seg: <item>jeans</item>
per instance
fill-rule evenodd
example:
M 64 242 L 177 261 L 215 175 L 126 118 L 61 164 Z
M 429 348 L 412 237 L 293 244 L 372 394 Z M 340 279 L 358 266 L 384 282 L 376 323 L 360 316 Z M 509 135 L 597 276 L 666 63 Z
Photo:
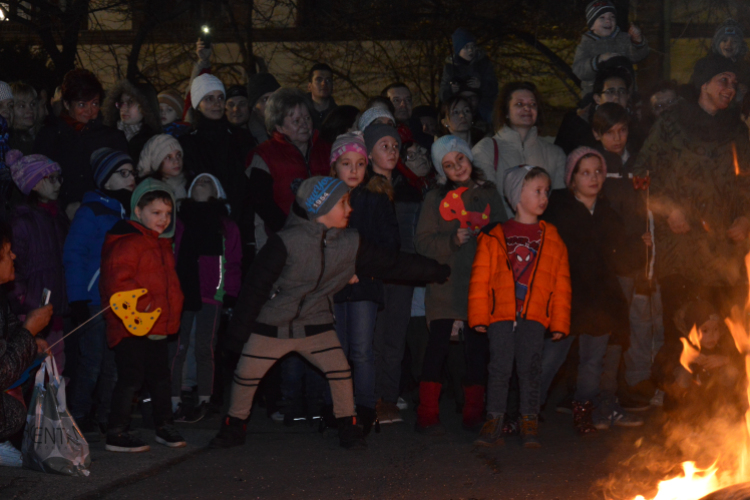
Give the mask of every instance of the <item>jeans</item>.
M 311 364 L 307 362 L 298 354 L 294 353 L 281 360 L 281 388 L 282 398 L 287 404 L 286 413 L 295 417 L 300 416 L 303 412 L 304 401 L 306 401 L 308 415 L 319 411 L 320 400 L 326 392 L 326 382 L 323 374 Z
M 376 400 L 375 391 L 375 361 L 373 347 L 375 324 L 378 308 L 378 303 L 369 301 L 335 303 L 334 307 L 336 322 L 335 326 L 337 336 L 341 344 L 344 354 L 348 360 L 352 370 L 355 400 L 357 405 L 375 409 Z M 332 401 L 329 387 L 326 391 L 326 403 L 330 404 Z
M 104 315 L 99 315 L 78 331 L 78 352 L 68 403 L 71 415 L 75 420 L 79 421 L 89 416 L 95 399 L 97 404 L 97 422 L 106 423 L 108 419 L 112 395 L 117 379 L 117 370 L 114 351 L 108 347 Z M 92 316 L 100 312 L 101 306 L 88 306 Z
M 618 277 L 622 288 L 630 307 L 630 346 L 624 354 L 625 372 L 625 378 L 628 385 L 633 386 L 643 381 L 650 379 L 652 363 L 656 354 L 664 343 L 664 323 L 662 309 L 661 291 L 658 283 L 650 296 L 635 293 L 635 279 L 630 277 Z
M 520 415 L 535 415 L 539 413 L 540 403 L 540 386 L 542 370 L 542 359 L 544 335 L 546 328 L 538 322 L 519 319 L 515 325 L 511 320 L 492 323 L 488 329 L 490 352 L 489 375 L 487 390 L 487 412 L 493 419 L 506 412 L 510 380 L 515 360 L 518 375 L 520 392 Z
M 197 378 L 198 396 L 210 396 L 213 388 L 214 360 L 214 349 L 216 341 L 216 336 L 219 325 L 221 308 L 218 304 L 204 303 L 200 311 L 184 311 L 182 316 L 181 327 L 175 355 L 172 361 L 171 371 L 172 375 L 172 396 L 180 396 L 183 382 L 183 369 L 189 350 L 193 318 L 196 324 L 194 339 L 195 339 L 195 358 Z
M 609 338 L 609 334 L 600 336 L 578 335 L 579 349 L 579 359 L 575 398 L 578 402 L 593 401 L 599 396 L 601 380 L 604 369 L 604 361 L 607 350 Z M 546 400 L 550 386 L 557 372 L 565 361 L 575 337 L 570 335 L 559 341 L 545 340 L 542 364 L 542 379 L 541 383 L 542 401 Z
M 554 341 L 550 338 L 545 339 L 544 343 L 542 361 L 542 372 L 540 388 L 541 394 L 541 403 L 544 404 L 548 395 L 550 387 L 557 373 L 565 362 L 571 347 L 576 337 L 571 334 L 558 341 Z
M 377 314 L 374 346 L 376 375 L 375 389 L 376 395 L 385 401 L 395 403 L 399 397 L 401 376 L 401 365 L 404 355 L 406 340 L 406 332 L 411 315 L 411 307 L 413 287 L 404 285 L 384 284 L 384 291 L 385 308 Z
M 454 323 L 454 319 L 438 319 L 430 322 L 429 328 L 430 332 L 420 380 L 426 382 L 441 382 L 443 366 L 449 354 L 450 338 Z M 463 385 L 485 385 L 487 377 L 488 349 L 488 334 L 479 333 L 469 328 L 464 328 L 464 357 L 466 365 L 466 374 Z

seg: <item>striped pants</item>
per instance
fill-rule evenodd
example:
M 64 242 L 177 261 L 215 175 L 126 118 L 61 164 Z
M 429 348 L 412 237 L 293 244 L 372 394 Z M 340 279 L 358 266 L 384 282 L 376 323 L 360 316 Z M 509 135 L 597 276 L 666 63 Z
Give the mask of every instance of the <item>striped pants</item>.
M 253 399 L 259 383 L 270 368 L 281 358 L 291 352 L 297 352 L 325 374 L 330 386 L 334 409 L 334 415 L 338 418 L 354 416 L 355 412 L 351 371 L 335 331 L 330 331 L 300 339 L 281 339 L 252 334 L 245 345 L 234 375 L 230 406 L 228 414 L 233 417 L 245 419 L 250 415 Z

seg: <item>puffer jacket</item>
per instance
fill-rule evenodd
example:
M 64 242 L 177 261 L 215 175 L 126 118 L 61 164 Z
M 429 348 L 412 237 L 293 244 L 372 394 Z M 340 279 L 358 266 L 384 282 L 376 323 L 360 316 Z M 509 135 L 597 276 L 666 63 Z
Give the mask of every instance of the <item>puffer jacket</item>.
M 110 127 L 117 128 L 120 121 L 120 112 L 116 105 L 124 93 L 130 96 L 140 107 L 143 118 L 139 130 L 128 142 L 128 152 L 131 158 L 137 161 L 145 143 L 153 136 L 162 132 L 162 128 L 156 91 L 151 85 L 144 83 L 133 83 L 125 79 L 120 81 L 108 91 L 101 110 L 104 125 Z
M 16 255 L 15 266 L 15 280 L 13 284 L 12 293 L 20 305 L 19 313 L 26 313 L 41 306 L 42 291 L 45 287 L 51 291 L 50 303 L 54 306 L 55 315 L 62 316 L 66 311 L 68 302 L 66 292 L 63 259 L 63 249 L 69 225 L 66 216 L 60 210 L 55 217 L 49 212 L 39 207 L 24 204 L 17 207 L 12 217 L 13 243 L 13 250 Z
M 479 235 L 476 254 L 472 268 L 469 290 L 469 325 L 473 328 L 479 326 L 487 326 L 498 321 L 516 321 L 515 283 L 504 234 L 500 224 L 486 226 Z M 528 291 L 520 314 L 521 318 L 541 323 L 552 333 L 562 333 L 567 336 L 570 331 L 571 297 L 571 287 L 567 249 L 556 229 L 553 225 L 541 221 L 542 241 L 532 272 Z
M 552 189 L 565 188 L 564 180 L 566 157 L 561 148 L 549 143 L 538 136 L 537 127 L 532 127 L 528 132 L 525 140 L 521 141 L 521 135 L 509 126 L 505 126 L 492 137 L 482 139 L 472 150 L 474 158 L 474 164 L 483 170 L 486 178 L 495 184 L 499 193 L 503 196 L 503 189 L 504 177 L 506 170 L 524 164 L 542 167 L 549 173 L 552 181 Z M 509 215 L 515 213 L 506 202 L 504 207 Z
M 476 90 L 480 96 L 479 109 L 481 118 L 491 124 L 494 103 L 498 95 L 498 83 L 493 64 L 482 49 L 477 49 L 475 56 L 472 61 L 467 61 L 457 55 L 453 55 L 446 58 L 440 85 L 440 99 L 443 103 L 454 96 L 451 86 L 452 82 L 466 89 L 466 83 L 470 78 L 475 77 L 480 81 L 480 88 Z
M 90 191 L 85 194 L 81 206 L 76 213 L 69 230 L 63 249 L 63 259 L 68 297 L 70 302 L 79 301 L 90 301 L 91 305 L 100 305 L 99 280 L 102 249 L 106 234 L 116 223 L 125 217 L 125 212 L 120 202 L 106 195 L 100 191 Z

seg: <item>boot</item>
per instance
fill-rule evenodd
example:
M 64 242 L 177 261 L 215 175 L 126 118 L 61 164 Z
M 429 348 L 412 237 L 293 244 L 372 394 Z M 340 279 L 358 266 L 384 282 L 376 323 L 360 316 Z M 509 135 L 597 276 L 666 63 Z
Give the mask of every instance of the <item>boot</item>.
M 463 386 L 464 396 L 463 416 L 462 423 L 463 428 L 475 432 L 480 430 L 485 421 L 484 416 L 484 407 L 485 387 L 481 385 Z
M 500 446 L 504 445 L 504 440 L 502 432 L 503 423 L 502 425 L 504 415 L 502 413 L 500 416 L 494 419 L 488 419 L 484 424 L 480 431 L 479 436 L 474 440 L 473 444 L 476 446 Z
M 573 401 L 573 408 L 574 426 L 580 435 L 587 435 L 594 434 L 598 431 L 594 426 L 592 421 L 593 405 L 590 401 L 583 402 L 577 401 Z
M 538 424 L 537 415 L 523 415 L 521 418 L 521 433 L 522 443 L 525 448 L 540 448 L 541 444 L 538 439 Z
M 380 428 L 375 409 L 360 405 L 356 405 L 357 417 L 357 421 L 362 427 L 364 436 L 369 435 L 374 425 L 376 434 L 380 432 Z
M 338 422 L 333 413 L 333 406 L 331 403 L 330 405 L 326 404 L 321 407 L 321 417 L 319 425 L 319 432 L 324 433 L 328 429 L 336 429 L 338 425 Z
M 244 420 L 226 415 L 223 420 L 218 435 L 212 439 L 210 443 L 210 447 L 215 448 L 228 448 L 236 446 L 240 446 L 245 444 L 246 430 L 246 425 Z
M 345 417 L 337 419 L 340 446 L 346 449 L 364 449 L 367 447 L 362 428 L 356 421 L 356 417 Z
M 420 382 L 419 390 L 420 402 L 417 411 L 417 421 L 415 426 L 415 430 L 420 433 L 431 435 L 441 435 L 445 434 L 445 429 L 441 424 L 439 418 L 439 400 L 442 384 L 434 382 Z

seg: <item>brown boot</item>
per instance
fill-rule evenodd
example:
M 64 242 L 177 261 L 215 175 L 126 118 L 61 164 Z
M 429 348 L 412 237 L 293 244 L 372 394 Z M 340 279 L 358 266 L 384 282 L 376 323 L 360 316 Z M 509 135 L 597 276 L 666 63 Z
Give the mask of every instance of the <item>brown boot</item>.
M 540 448 L 541 444 L 538 439 L 538 420 L 537 415 L 523 415 L 521 418 L 521 433 L 522 443 L 525 448 Z

